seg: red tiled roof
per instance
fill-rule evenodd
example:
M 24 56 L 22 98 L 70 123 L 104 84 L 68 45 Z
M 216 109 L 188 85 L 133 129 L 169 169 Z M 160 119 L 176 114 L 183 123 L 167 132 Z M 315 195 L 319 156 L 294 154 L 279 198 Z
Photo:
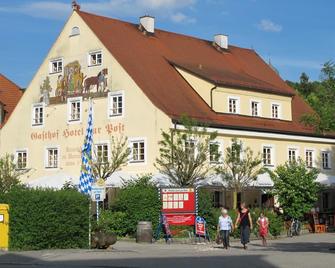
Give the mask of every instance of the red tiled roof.
M 1 128 L 8 119 L 17 104 L 23 93 L 22 92 L 19 86 L 18 86 L 13 82 L 0 73 L 0 102 L 4 104 L 5 115 L 5 119 L 3 123 L 3 124 L 0 124 L 0 128 Z
M 230 45 L 228 51 L 221 52 L 215 49 L 210 41 L 156 29 L 154 35 L 145 35 L 138 29 L 138 25 L 80 11 L 76 11 L 81 17 L 152 102 L 156 106 L 172 118 L 178 120 L 183 113 L 205 123 L 226 127 L 257 129 L 266 131 L 313 135 L 315 130 L 300 123 L 300 116 L 314 111 L 292 90 L 269 65 L 265 63 L 255 51 Z M 182 77 L 172 65 L 176 65 L 218 85 L 222 85 L 283 95 L 292 96 L 292 113 L 293 121 L 286 121 L 227 114 L 221 114 L 214 112 Z

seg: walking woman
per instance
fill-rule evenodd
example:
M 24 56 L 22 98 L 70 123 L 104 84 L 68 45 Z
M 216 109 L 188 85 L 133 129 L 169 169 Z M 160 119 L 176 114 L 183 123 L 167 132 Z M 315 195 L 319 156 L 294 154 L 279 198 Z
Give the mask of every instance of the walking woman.
M 239 212 L 236 220 L 235 227 L 236 228 L 237 228 L 239 224 L 240 228 L 241 242 L 245 250 L 246 248 L 247 250 L 247 243 L 249 243 L 250 231 L 253 227 L 252 219 L 249 211 L 246 207 L 244 202 L 242 203 L 241 203 Z
M 230 232 L 233 232 L 234 228 L 233 223 L 231 218 L 228 214 L 228 212 L 226 209 L 222 208 L 221 210 L 221 214 L 222 214 L 219 218 L 217 229 L 218 232 L 223 240 L 223 245 L 224 249 L 228 249 L 229 246 L 230 248 L 229 242 L 229 238 Z
M 267 217 L 265 216 L 263 212 L 262 213 L 261 211 L 260 216 L 257 221 L 257 225 L 259 226 L 259 234 L 262 240 L 262 244 L 263 246 L 267 246 L 267 240 L 266 240 L 268 233 L 269 221 Z

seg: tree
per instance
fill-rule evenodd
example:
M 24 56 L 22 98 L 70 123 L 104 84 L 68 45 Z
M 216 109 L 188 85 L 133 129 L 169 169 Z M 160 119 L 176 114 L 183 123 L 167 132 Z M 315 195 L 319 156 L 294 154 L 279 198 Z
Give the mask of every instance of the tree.
M 19 176 L 24 172 L 22 171 L 21 171 L 16 168 L 16 164 L 14 163 L 14 159 L 13 155 L 6 154 L 6 155 L 0 158 L 0 194 L 7 193 L 13 187 L 20 184 Z
M 93 174 L 96 179 L 101 179 L 107 180 L 112 174 L 120 169 L 127 164 L 130 153 L 130 149 L 128 147 L 128 140 L 124 137 L 116 138 L 112 136 L 111 141 L 111 148 L 110 150 L 111 154 L 108 158 L 108 152 L 101 147 L 100 148 L 97 146 L 95 151 L 95 156 L 93 160 Z
M 314 168 L 308 169 L 303 161 L 300 159 L 297 161 L 287 162 L 283 165 L 278 166 L 274 172 L 269 172 L 274 183 L 273 194 L 278 197 L 279 204 L 283 208 L 285 215 L 298 219 L 302 217 L 305 213 L 309 212 L 317 200 L 320 187 L 316 180 L 318 174 L 318 170 Z
M 221 175 L 223 181 L 227 183 L 229 188 L 233 190 L 233 208 L 237 208 L 237 194 L 244 189 L 248 187 L 256 180 L 258 175 L 264 173 L 265 169 L 262 165 L 262 159 L 260 153 L 254 156 L 254 152 L 248 147 L 244 147 L 241 141 L 235 138 L 232 141 L 232 145 L 226 149 L 222 164 L 217 167 L 217 174 Z
M 316 112 L 302 115 L 301 120 L 299 120 L 308 126 L 314 127 L 316 132 L 323 134 L 330 131 L 335 131 L 335 65 L 332 61 L 328 61 L 322 66 L 320 77 L 320 81 L 309 81 L 309 77 L 304 73 L 302 73 L 299 83 L 288 82 L 289 85 L 295 88 L 312 108 Z
M 191 186 L 205 179 L 209 172 L 213 169 L 213 165 L 210 165 L 209 160 L 211 143 L 217 136 L 217 132 L 208 132 L 205 126 L 201 126 L 201 124 L 187 117 L 183 117 L 181 121 L 185 129 L 181 130 L 172 129 L 168 131 L 162 131 L 162 139 L 159 143 L 160 149 L 159 148 L 160 154 L 156 161 L 155 165 L 159 172 L 167 176 L 171 184 L 182 187 L 187 186 Z M 219 152 L 215 152 L 216 156 L 217 159 L 218 153 Z

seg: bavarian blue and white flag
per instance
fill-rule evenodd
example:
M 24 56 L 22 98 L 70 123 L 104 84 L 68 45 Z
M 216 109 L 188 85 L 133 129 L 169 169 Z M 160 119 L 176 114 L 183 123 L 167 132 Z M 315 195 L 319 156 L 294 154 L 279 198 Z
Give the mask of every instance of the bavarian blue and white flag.
M 92 107 L 92 102 L 90 99 L 89 106 L 88 123 L 86 131 L 86 134 L 83 147 L 82 148 L 82 159 L 81 172 L 79 180 L 79 188 L 80 192 L 86 194 L 90 195 L 93 181 L 92 162 L 92 155 L 93 133 L 93 128 Z

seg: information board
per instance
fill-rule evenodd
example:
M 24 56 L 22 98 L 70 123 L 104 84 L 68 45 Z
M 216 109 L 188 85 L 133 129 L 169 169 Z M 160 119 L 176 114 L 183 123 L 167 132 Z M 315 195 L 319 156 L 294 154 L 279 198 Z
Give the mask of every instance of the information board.
M 195 201 L 195 192 L 194 188 L 163 188 L 161 191 L 162 208 L 162 212 L 165 213 L 186 213 L 184 212 L 194 213 L 196 208 Z
M 99 202 L 100 202 L 104 201 L 106 194 L 105 187 L 103 186 L 92 185 L 91 196 L 92 201 Z

